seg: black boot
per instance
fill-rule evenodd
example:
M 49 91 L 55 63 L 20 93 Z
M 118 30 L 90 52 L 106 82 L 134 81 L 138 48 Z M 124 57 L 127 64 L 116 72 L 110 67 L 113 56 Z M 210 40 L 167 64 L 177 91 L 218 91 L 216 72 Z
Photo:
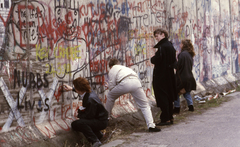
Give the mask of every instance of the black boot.
M 193 113 L 194 109 L 193 105 L 189 105 L 188 108 L 189 106 L 189 110 L 187 111 L 192 111 Z
M 179 114 L 180 112 L 180 107 L 174 107 L 173 112 L 173 114 Z

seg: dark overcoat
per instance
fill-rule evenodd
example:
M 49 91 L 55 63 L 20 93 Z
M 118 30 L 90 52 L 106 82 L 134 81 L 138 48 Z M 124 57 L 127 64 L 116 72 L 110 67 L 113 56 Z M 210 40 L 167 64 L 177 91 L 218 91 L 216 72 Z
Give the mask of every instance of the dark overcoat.
M 153 77 L 153 88 L 157 104 L 158 108 L 160 105 L 160 99 L 169 99 L 169 101 L 173 101 L 177 99 L 176 82 L 174 71 L 174 64 L 176 64 L 176 51 L 173 46 L 171 42 L 169 42 L 167 38 L 164 38 L 155 45 L 154 48 L 158 48 L 157 52 L 155 54 L 151 59 L 151 63 L 154 64 Z
M 190 92 L 192 90 L 196 90 L 196 82 L 192 72 L 193 62 L 193 58 L 189 53 L 188 51 L 184 50 L 178 56 L 177 68 L 176 72 L 177 86 L 177 92 L 178 92 L 183 88 L 185 88 L 186 92 Z

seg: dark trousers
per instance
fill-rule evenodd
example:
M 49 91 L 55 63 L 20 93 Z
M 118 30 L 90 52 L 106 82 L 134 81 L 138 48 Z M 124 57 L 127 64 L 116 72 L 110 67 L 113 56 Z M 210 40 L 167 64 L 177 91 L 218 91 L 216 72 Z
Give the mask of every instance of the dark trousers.
M 167 97 L 169 97 L 166 93 L 162 91 L 158 84 L 153 82 L 153 84 L 154 94 L 157 102 L 157 106 L 160 107 L 161 111 L 162 111 L 160 115 L 160 118 L 161 122 L 165 122 L 173 119 L 173 104 L 172 100 L 169 100 L 171 99 Z
M 71 123 L 72 128 L 74 131 L 78 131 L 83 133 L 83 134 L 87 139 L 89 142 L 93 143 L 99 140 L 98 138 L 101 137 L 101 133 L 100 130 L 102 130 L 106 128 L 108 124 L 108 120 L 101 121 L 96 119 L 78 119 L 80 120 L 76 120 Z
M 167 99 L 169 98 L 165 97 L 162 97 L 164 98 L 160 98 L 160 108 L 162 112 L 161 113 L 160 118 L 161 122 L 165 122 L 173 119 L 173 102 Z

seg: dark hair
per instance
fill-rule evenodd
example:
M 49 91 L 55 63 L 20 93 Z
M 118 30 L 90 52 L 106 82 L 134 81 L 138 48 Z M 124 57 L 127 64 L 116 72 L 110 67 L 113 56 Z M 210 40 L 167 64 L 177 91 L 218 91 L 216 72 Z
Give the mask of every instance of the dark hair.
M 160 36 L 163 32 L 164 34 L 166 39 L 167 37 L 168 39 L 168 33 L 165 29 L 161 28 L 160 29 L 156 29 L 153 34 L 155 37 L 156 34 L 160 34 Z
M 110 68 L 115 65 L 118 64 L 119 64 L 119 60 L 116 58 L 111 58 L 109 62 L 109 66 Z
M 184 50 L 188 51 L 191 56 L 194 57 L 195 55 L 195 53 L 194 48 L 190 39 L 185 39 L 181 41 L 182 45 L 181 51 L 185 51 Z
M 84 92 L 90 93 L 91 92 L 91 88 L 89 82 L 88 83 L 87 79 L 80 77 L 79 77 L 74 80 L 73 81 L 74 88 L 79 91 Z

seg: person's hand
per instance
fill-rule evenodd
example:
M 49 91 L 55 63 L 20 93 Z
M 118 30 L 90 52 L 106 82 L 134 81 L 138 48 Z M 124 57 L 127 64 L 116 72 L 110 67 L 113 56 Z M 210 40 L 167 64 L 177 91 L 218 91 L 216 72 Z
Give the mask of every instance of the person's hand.
M 72 91 L 72 87 L 66 84 L 63 84 L 64 89 L 67 91 Z
M 186 93 L 186 92 L 185 88 L 182 88 L 179 92 L 178 94 L 179 96 Z
M 104 82 L 104 85 L 107 89 L 108 87 L 108 82 Z

